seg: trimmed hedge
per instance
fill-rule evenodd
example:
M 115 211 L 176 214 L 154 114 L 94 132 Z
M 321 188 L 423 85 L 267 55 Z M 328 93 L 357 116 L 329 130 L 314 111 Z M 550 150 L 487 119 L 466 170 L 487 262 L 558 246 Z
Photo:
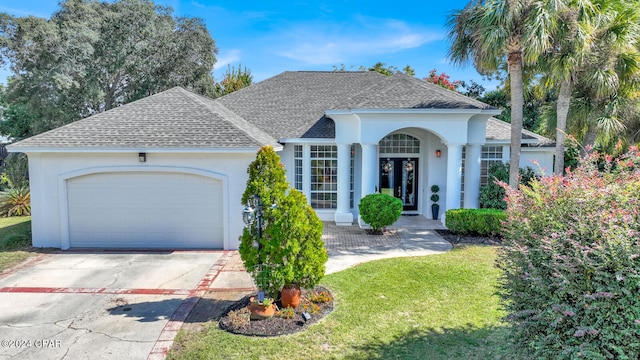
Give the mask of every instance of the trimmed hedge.
M 465 234 L 485 236 L 494 236 L 501 235 L 501 222 L 506 219 L 506 214 L 504 211 L 495 209 L 454 209 L 446 212 L 445 224 L 448 229 L 454 233 L 459 234 Z

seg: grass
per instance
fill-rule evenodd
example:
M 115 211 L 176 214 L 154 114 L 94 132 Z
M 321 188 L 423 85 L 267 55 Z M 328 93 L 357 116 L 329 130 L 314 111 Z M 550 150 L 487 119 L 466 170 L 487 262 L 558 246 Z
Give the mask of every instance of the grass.
M 8 218 L 0 218 L 0 271 L 13 266 L 27 259 L 32 255 L 31 248 L 31 217 L 10 217 Z
M 334 292 L 336 309 L 321 322 L 298 334 L 273 338 L 252 338 L 226 333 L 214 323 L 199 333 L 179 332 L 168 359 L 274 359 L 302 357 L 306 359 L 507 359 L 514 357 L 507 340 L 509 328 L 499 320 L 503 314 L 499 309 L 498 298 L 494 295 L 498 272 L 494 266 L 495 248 L 480 246 L 462 246 L 444 254 L 421 257 L 390 259 L 367 263 L 325 277 L 322 284 Z

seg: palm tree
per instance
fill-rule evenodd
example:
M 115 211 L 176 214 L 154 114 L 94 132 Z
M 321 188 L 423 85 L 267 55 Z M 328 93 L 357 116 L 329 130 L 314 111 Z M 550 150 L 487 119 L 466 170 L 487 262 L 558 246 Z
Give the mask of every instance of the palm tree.
M 604 134 L 610 136 L 623 130 L 624 126 L 617 118 L 617 104 L 625 99 L 618 96 L 618 91 L 625 82 L 629 86 L 629 80 L 637 78 L 638 62 L 637 54 L 638 32 L 638 5 L 618 0 L 602 0 L 591 2 L 585 0 L 569 2 L 560 14 L 553 50 L 547 53 L 545 60 L 548 77 L 552 84 L 560 83 L 556 113 L 556 154 L 554 168 L 555 174 L 562 174 L 564 167 L 564 155 L 565 135 L 571 100 L 575 84 L 581 84 L 577 92 L 582 95 L 582 100 L 608 98 L 601 111 L 583 113 L 595 104 L 582 104 L 582 120 L 593 118 L 594 114 L 599 113 L 596 118 Z
M 586 1 L 579 2 L 576 8 L 568 8 L 558 33 L 555 37 L 556 41 L 553 52 L 546 53 L 544 67 L 547 72 L 547 83 L 552 85 L 560 81 L 561 85 L 555 112 L 557 134 L 556 139 L 556 157 L 554 172 L 560 175 L 564 169 L 564 137 L 567 126 L 567 117 L 570 116 L 572 132 L 587 143 L 592 143 L 598 138 L 603 146 L 610 148 L 618 140 L 618 136 L 625 131 L 627 122 L 633 123 L 637 118 L 637 112 L 631 110 L 637 108 L 629 101 L 637 97 L 640 65 L 640 55 L 638 51 L 638 42 L 640 41 L 638 1 L 600 0 L 594 6 L 580 8 Z
M 507 0 L 471 1 L 464 9 L 454 11 L 449 17 L 447 23 L 449 30 L 448 35 L 450 42 L 449 56 L 455 64 L 464 64 L 472 60 L 475 67 L 480 73 L 487 74 L 496 72 L 500 64 L 506 60 L 508 67 L 511 102 L 511 149 L 509 183 L 512 188 L 516 188 L 518 183 L 523 117 L 523 66 L 536 63 L 540 55 L 552 46 L 550 35 L 554 32 L 554 15 L 558 10 L 556 6 L 546 6 L 559 1 Z
M 584 63 L 585 55 L 589 49 L 593 27 L 591 21 L 595 12 L 595 7 L 588 1 L 580 1 L 569 4 L 559 12 L 558 21 L 554 38 L 554 46 L 550 48 L 543 60 L 544 65 L 548 70 L 547 82 L 554 84 L 561 83 L 556 104 L 556 144 L 554 168 L 554 174 L 562 174 L 564 169 L 564 151 L 567 116 L 569 111 L 571 96 L 576 78 Z

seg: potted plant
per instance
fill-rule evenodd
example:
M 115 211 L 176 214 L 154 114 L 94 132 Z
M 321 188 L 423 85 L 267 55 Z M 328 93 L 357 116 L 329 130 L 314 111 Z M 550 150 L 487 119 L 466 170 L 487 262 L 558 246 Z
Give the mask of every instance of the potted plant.
M 266 319 L 272 317 L 275 313 L 276 308 L 273 299 L 269 297 L 264 297 L 262 301 L 260 301 L 254 297 L 250 297 L 250 302 L 248 306 L 248 310 L 250 311 L 250 319 L 255 320 L 261 320 Z
M 286 284 L 282 289 L 280 295 L 280 299 L 281 303 L 284 308 L 296 308 L 299 306 L 301 299 L 301 290 L 299 285 L 293 284 Z
M 438 193 L 440 189 L 438 185 L 432 185 L 431 188 L 432 195 L 431 195 L 430 199 L 433 203 L 431 207 L 432 211 L 432 217 L 433 221 L 438 219 L 439 211 L 439 205 L 436 203 L 439 201 L 439 197 Z

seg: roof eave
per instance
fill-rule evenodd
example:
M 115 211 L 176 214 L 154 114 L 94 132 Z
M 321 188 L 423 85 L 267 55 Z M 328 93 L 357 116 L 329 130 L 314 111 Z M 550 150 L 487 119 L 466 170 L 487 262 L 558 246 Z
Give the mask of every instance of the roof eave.
M 9 145 L 6 150 L 9 152 L 36 153 L 128 153 L 132 152 L 159 153 L 256 153 L 260 148 L 260 146 L 250 147 L 226 148 L 222 147 L 214 148 L 155 148 L 133 147 L 109 148 L 93 148 L 71 147 L 66 148 L 60 147 L 29 147 L 13 146 Z M 274 147 L 274 151 L 281 151 L 284 147 L 279 144 L 268 144 Z
M 326 110 L 325 115 L 329 117 L 332 115 L 344 115 L 357 113 L 362 114 L 422 114 L 420 113 L 429 114 L 475 114 L 498 115 L 502 113 L 502 111 L 498 109 L 484 109 L 474 108 L 470 109 L 462 108 L 453 109 L 431 108 L 422 108 L 410 109 L 406 108 L 392 109 L 381 109 L 359 108 L 355 108 L 353 109 L 344 109 Z

